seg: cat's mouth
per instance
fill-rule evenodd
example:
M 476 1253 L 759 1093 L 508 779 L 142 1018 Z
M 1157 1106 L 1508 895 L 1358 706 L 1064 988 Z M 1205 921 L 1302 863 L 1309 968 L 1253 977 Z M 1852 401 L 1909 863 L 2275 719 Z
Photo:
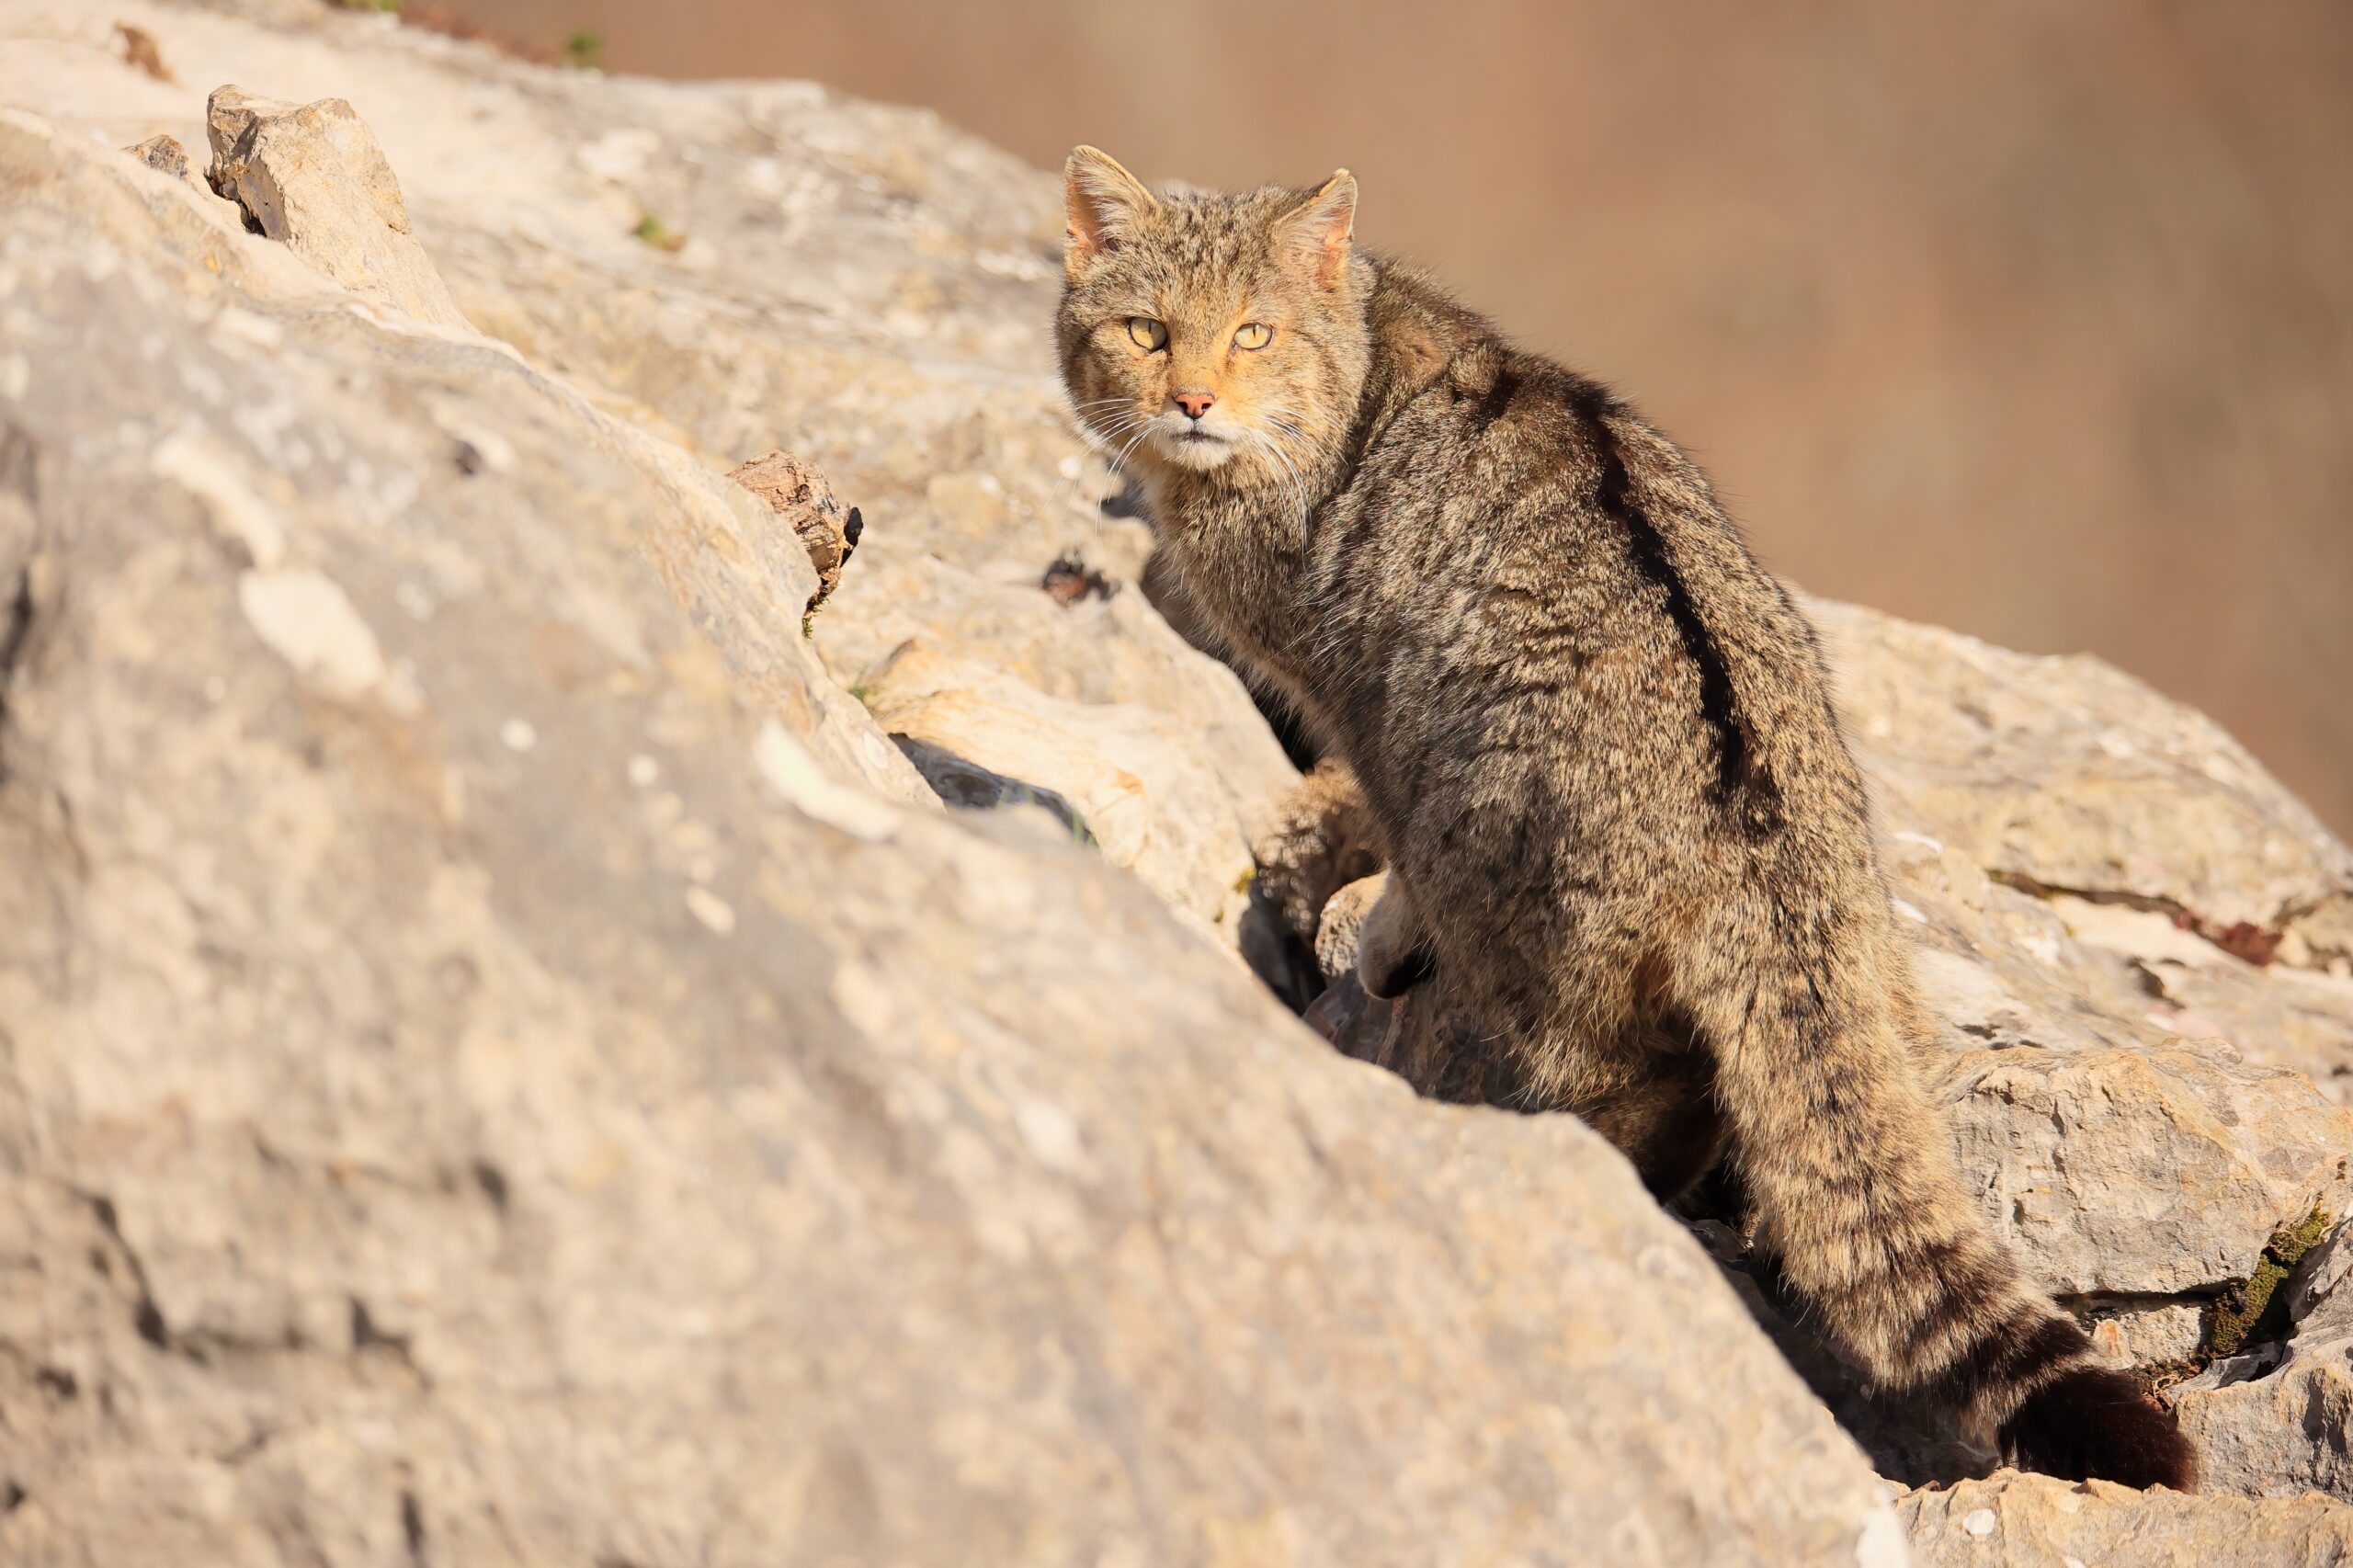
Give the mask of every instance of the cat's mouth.
M 1164 429 L 1158 433 L 1158 444 L 1165 460 L 1180 467 L 1200 472 L 1221 467 L 1233 456 L 1234 442 L 1225 435 L 1189 426 L 1180 429 Z

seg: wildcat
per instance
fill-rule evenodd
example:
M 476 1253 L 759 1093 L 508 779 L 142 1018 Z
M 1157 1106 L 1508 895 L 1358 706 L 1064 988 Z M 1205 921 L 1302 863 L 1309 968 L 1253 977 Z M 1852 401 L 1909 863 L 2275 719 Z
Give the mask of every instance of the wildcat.
M 1927 1030 L 1870 835 L 1863 782 L 1841 736 L 1815 635 L 1781 585 L 1751 556 L 1695 465 L 1607 389 L 1511 344 L 1419 275 L 1355 247 L 1356 181 L 1343 170 L 1315 189 L 1156 196 L 1105 153 L 1081 146 L 1066 163 L 1066 278 L 1055 327 L 1064 386 L 1082 422 L 1137 480 L 1181 589 L 1211 632 L 1354 774 L 1376 825 L 1390 881 L 1363 924 L 1358 972 L 1375 997 L 1423 981 L 1484 1025 L 1536 1104 L 1583 1115 L 1668 1199 L 1727 1158 L 1787 1285 L 1873 1381 L 1992 1426 L 2019 1463 L 2063 1476 L 2190 1488 L 2196 1459 L 2169 1415 L 2126 1374 L 2098 1364 L 2086 1334 L 2020 1271 L 1968 1199 L 1914 1055 Z

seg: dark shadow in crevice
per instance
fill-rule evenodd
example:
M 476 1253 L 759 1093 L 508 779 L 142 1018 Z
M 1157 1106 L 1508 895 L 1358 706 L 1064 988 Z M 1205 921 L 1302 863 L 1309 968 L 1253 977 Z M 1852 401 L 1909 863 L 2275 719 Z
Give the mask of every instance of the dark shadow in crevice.
M 959 810 L 993 811 L 1018 805 L 1038 806 L 1061 823 L 1075 842 L 1094 848 L 1097 844 L 1085 819 L 1055 790 L 999 774 L 940 745 L 894 732 L 889 736 L 946 804 Z

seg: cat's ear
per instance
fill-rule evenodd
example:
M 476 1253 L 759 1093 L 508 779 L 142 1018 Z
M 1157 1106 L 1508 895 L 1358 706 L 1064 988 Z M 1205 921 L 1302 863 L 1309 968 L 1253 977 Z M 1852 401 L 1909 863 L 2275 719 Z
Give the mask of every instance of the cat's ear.
M 1279 219 L 1279 229 L 1321 285 L 1331 288 L 1345 277 L 1351 244 L 1358 188 L 1352 174 L 1340 168 L 1304 202 Z
M 1065 164 L 1066 211 L 1065 267 L 1074 278 L 1093 257 L 1115 246 L 1138 220 L 1157 209 L 1158 202 L 1139 180 L 1109 155 L 1092 146 L 1079 145 L 1069 154 Z

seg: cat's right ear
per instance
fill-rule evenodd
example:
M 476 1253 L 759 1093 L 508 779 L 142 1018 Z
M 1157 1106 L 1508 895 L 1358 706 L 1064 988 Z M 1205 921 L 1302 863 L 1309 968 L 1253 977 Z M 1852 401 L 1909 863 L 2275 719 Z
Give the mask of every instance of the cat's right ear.
M 1091 146 L 1082 144 L 1070 153 L 1065 164 L 1066 211 L 1065 267 L 1074 278 L 1097 256 L 1114 247 L 1137 221 L 1158 208 L 1157 200 L 1132 175 L 1108 154 Z

